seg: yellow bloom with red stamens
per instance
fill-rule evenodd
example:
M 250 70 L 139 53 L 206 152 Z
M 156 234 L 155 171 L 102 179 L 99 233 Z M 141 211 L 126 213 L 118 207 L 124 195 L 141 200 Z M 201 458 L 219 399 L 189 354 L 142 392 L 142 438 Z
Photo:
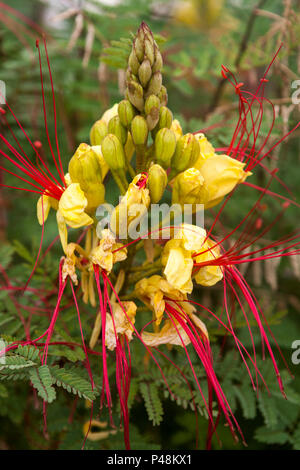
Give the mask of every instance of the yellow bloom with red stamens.
M 193 289 L 192 277 L 192 273 L 194 262 L 192 255 L 201 250 L 206 236 L 206 231 L 200 227 L 188 224 L 182 224 L 179 229 L 174 235 L 174 238 L 166 243 L 162 255 L 162 263 L 165 267 L 164 274 L 170 285 L 184 293 L 191 293 Z
M 135 295 L 147 305 L 154 312 L 156 327 L 160 325 L 166 308 L 166 301 L 170 307 L 176 309 L 182 316 L 187 315 L 194 325 L 201 330 L 204 336 L 208 338 L 207 330 L 204 324 L 195 314 L 195 308 L 191 304 L 187 302 L 187 295 L 171 286 L 170 283 L 159 275 L 155 275 L 148 278 L 144 278 L 136 284 L 135 291 Z M 166 319 L 162 328 L 154 333 L 150 332 L 142 332 L 142 338 L 146 345 L 151 346 L 157 346 L 163 344 L 170 344 L 183 346 L 182 341 L 186 345 L 190 343 L 190 339 L 180 324 L 175 320 Z M 185 323 L 188 320 L 184 319 Z
M 99 245 L 92 250 L 89 257 L 91 263 L 99 266 L 108 273 L 110 273 L 115 263 L 125 260 L 127 256 L 127 248 L 120 243 L 116 242 L 115 238 L 110 230 L 104 229 L 101 233 L 102 238 L 101 239 Z

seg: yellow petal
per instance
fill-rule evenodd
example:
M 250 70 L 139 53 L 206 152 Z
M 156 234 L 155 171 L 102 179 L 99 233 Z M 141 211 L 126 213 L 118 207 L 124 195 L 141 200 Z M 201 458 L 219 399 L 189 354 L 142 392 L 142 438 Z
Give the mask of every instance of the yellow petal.
M 66 189 L 62 195 L 59 204 L 59 210 L 61 214 L 65 219 L 65 221 L 70 227 L 74 228 L 78 228 L 83 226 L 87 226 L 93 224 L 93 219 L 90 218 L 84 211 L 87 205 L 87 200 L 83 192 L 80 187 L 79 183 L 71 183 Z
M 134 330 L 133 326 L 135 322 L 135 317 L 137 308 L 134 302 L 128 301 L 127 303 L 126 301 L 122 303 L 122 307 L 118 304 L 113 304 L 113 318 L 111 314 L 106 314 L 106 345 L 109 350 L 114 350 L 116 346 L 116 335 L 126 335 L 128 341 L 131 341 Z M 126 316 L 123 310 L 124 307 L 126 314 Z
M 62 246 L 64 252 L 66 253 L 68 242 L 68 235 L 67 228 L 64 217 L 62 215 L 59 210 L 58 210 L 56 214 L 58 229 Z
M 106 124 L 108 124 L 111 118 L 112 118 L 117 115 L 118 115 L 118 104 L 120 103 L 115 103 L 112 107 L 105 111 L 101 118 L 104 122 L 105 120 Z
M 213 201 L 218 201 L 223 197 L 230 193 L 236 186 L 238 184 L 243 182 L 251 173 L 243 171 L 245 164 L 226 155 L 219 155 L 215 154 L 215 155 L 205 160 L 201 167 L 201 173 L 204 178 L 204 184 L 208 191 L 208 196 L 207 203 L 211 206 Z
M 164 274 L 168 282 L 175 288 L 179 290 L 184 293 L 192 293 L 193 286 L 191 278 L 193 266 L 193 261 L 190 253 L 185 250 L 181 248 L 176 248 L 170 250 L 166 266 L 164 270 Z
M 191 342 L 188 336 L 181 325 L 176 324 L 176 328 L 171 320 L 166 320 L 164 325 L 158 333 L 144 332 L 142 334 L 142 338 L 146 345 L 151 347 L 160 345 L 165 344 L 169 344 L 178 345 L 183 347 L 183 342 L 185 346 Z
M 37 205 L 37 216 L 39 224 L 42 225 L 47 220 L 50 209 L 51 208 L 50 197 L 46 195 L 42 195 L 38 200 Z

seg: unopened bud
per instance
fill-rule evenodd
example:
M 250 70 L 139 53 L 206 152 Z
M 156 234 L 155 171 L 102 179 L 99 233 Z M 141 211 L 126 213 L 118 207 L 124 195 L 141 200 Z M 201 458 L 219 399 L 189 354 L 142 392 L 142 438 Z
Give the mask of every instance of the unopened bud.
M 150 63 L 151 62 L 147 59 L 145 59 L 140 66 L 138 71 L 138 75 L 141 85 L 145 88 L 149 81 L 152 75 L 152 71 Z
M 111 119 L 110 120 L 108 124 L 108 131 L 110 134 L 114 134 L 120 141 L 123 146 L 126 142 L 128 133 L 127 130 L 121 123 L 119 116 L 117 116 L 119 115 L 115 116 Z
M 198 158 L 200 153 L 200 146 L 198 141 L 194 135 L 189 133 L 178 139 L 175 153 L 172 159 L 172 169 L 177 173 L 181 172 L 194 165 Z
M 69 173 L 72 183 L 79 183 L 81 189 L 84 193 L 88 203 L 86 210 L 88 213 L 104 202 L 104 194 L 105 190 L 103 185 L 100 165 L 97 156 L 92 147 L 83 143 L 79 145 L 79 146 L 70 161 L 68 167 Z
M 158 97 L 162 106 L 166 106 L 168 101 L 168 96 L 166 87 L 162 85 L 159 94 L 158 92 Z
M 158 48 L 156 48 L 155 55 L 155 61 L 152 67 L 152 73 L 159 72 L 162 70 L 163 64 L 162 56 Z
M 157 125 L 159 118 L 159 114 L 160 102 L 159 98 L 155 95 L 151 95 L 146 99 L 145 104 L 145 112 L 147 116 L 146 118 L 149 130 L 151 131 Z
M 163 128 L 157 132 L 155 139 L 155 153 L 157 161 L 163 168 L 168 168 L 170 165 L 171 159 L 175 151 L 176 145 L 176 138 L 174 132 L 167 128 Z
M 112 134 L 108 134 L 104 139 L 101 146 L 102 153 L 105 160 L 111 169 L 117 171 L 125 168 L 125 156 L 123 147 L 119 140 L 116 136 Z
M 128 60 L 128 64 L 133 74 L 137 75 L 140 65 L 140 64 L 138 60 L 134 48 L 131 52 Z
M 90 183 L 102 182 L 101 170 L 96 153 L 93 151 L 92 147 L 85 143 L 81 143 L 78 147 L 75 153 L 69 162 L 68 169 L 70 177 L 73 183 L 79 183 L 83 191 L 85 191 Z
M 155 57 L 155 44 L 152 36 L 151 34 L 151 39 L 146 38 L 144 42 L 145 46 L 145 57 L 149 60 L 151 67 L 154 63 Z
M 133 45 L 134 49 L 134 51 L 139 62 L 143 62 L 142 61 L 144 57 L 144 39 L 139 33 L 140 33 L 140 29 Z
M 158 95 L 161 90 L 162 82 L 162 76 L 160 72 L 157 72 L 153 74 L 150 80 L 147 90 L 147 96 L 151 95 L 152 94 Z
M 132 120 L 134 117 L 136 113 L 133 106 L 130 102 L 129 100 L 123 100 L 119 103 L 118 110 L 118 114 L 121 122 L 124 127 L 129 128 Z
M 166 128 L 171 128 L 173 117 L 172 112 L 165 106 L 161 106 L 159 113 L 159 117 L 158 126 L 159 129 Z
M 148 135 L 148 128 L 146 120 L 141 116 L 135 116 L 131 124 L 131 133 L 133 141 L 136 146 L 140 145 L 144 145 L 146 143 Z
M 160 201 L 165 190 L 168 180 L 166 172 L 159 164 L 155 164 L 150 167 L 148 174 L 149 174 L 148 181 L 148 186 L 150 193 L 151 202 L 155 204 Z
M 101 145 L 103 139 L 108 133 L 108 128 L 107 124 L 104 120 L 100 119 L 101 120 L 96 121 L 92 127 L 90 133 L 90 139 L 91 145 Z
M 146 114 L 150 114 L 150 113 L 153 108 L 157 108 L 159 111 L 160 105 L 160 101 L 158 97 L 155 95 L 153 94 L 149 96 L 148 97 L 145 102 L 145 112 Z
M 139 111 L 143 111 L 144 106 L 143 89 L 141 85 L 133 81 L 130 81 L 127 86 L 128 92 L 128 97 L 130 101 Z

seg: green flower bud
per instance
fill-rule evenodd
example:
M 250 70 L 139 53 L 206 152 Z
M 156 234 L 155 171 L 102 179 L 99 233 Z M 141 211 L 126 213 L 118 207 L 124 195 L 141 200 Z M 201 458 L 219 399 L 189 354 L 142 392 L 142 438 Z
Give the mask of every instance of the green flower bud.
M 146 120 L 150 131 L 154 129 L 154 128 L 157 124 L 159 119 L 159 114 L 160 102 L 159 98 L 155 95 L 151 95 L 146 99 L 145 104 L 145 106 Z
M 128 64 L 133 74 L 137 75 L 139 70 L 140 64 L 138 60 L 135 52 L 134 49 L 131 52 L 128 60 Z
M 155 95 L 151 94 L 153 95 L 148 96 L 148 97 L 145 102 L 145 112 L 146 114 L 150 114 L 150 113 L 153 108 L 157 108 L 159 111 L 160 106 L 160 102 L 159 98 Z
M 123 146 L 126 142 L 128 133 L 127 130 L 121 123 L 119 116 L 117 115 L 110 119 L 109 123 L 108 124 L 108 131 L 110 134 L 114 134 L 120 141 Z
M 158 48 L 156 48 L 155 55 L 155 61 L 152 67 L 152 71 L 153 73 L 157 72 L 161 72 L 163 65 L 163 61 L 162 56 Z
M 150 194 L 151 202 L 155 204 L 159 202 L 161 199 L 167 184 L 168 179 L 165 171 L 159 164 L 155 164 L 150 167 L 148 174 L 148 182 L 147 182 Z
M 140 66 L 138 71 L 138 75 L 141 85 L 145 88 L 150 79 L 152 75 L 152 71 L 150 63 L 151 62 L 147 59 L 145 59 Z
M 135 116 L 136 112 L 129 100 L 123 100 L 119 103 L 118 108 L 118 114 L 121 122 L 124 127 L 129 128 L 132 120 Z
M 148 127 L 148 128 L 151 132 L 156 126 L 158 122 L 159 118 L 159 109 L 157 108 L 152 108 L 149 114 L 147 115 L 146 119 Z
M 142 61 L 144 57 L 144 38 L 141 37 L 140 32 L 140 28 L 138 31 L 138 34 L 136 38 L 133 43 L 134 51 L 139 62 L 143 62 Z
M 158 97 L 162 106 L 166 106 L 168 101 L 168 96 L 166 87 L 162 85 L 161 88 L 160 92 L 158 93 Z
M 136 82 L 138 83 L 138 79 L 137 75 L 133 74 L 130 68 L 127 68 L 125 78 L 127 83 L 131 81 Z
M 162 83 L 162 76 L 160 72 L 157 72 L 153 74 L 150 80 L 147 91 L 147 96 L 151 95 L 152 94 L 158 95 L 161 89 Z
M 192 167 L 198 158 L 200 153 L 200 146 L 198 141 L 194 135 L 189 133 L 178 139 L 175 153 L 172 159 L 172 171 L 178 173 L 183 171 L 190 167 Z
M 102 183 L 102 178 L 101 171 L 97 156 L 92 147 L 85 143 L 81 143 L 78 147 L 75 153 L 69 162 L 68 169 L 71 179 L 73 183 L 79 183 L 83 191 L 85 191 L 90 183 Z
M 108 134 L 104 139 L 101 146 L 102 153 L 105 160 L 111 169 L 117 171 L 125 168 L 125 155 L 123 147 L 120 141 L 116 136 L 112 134 Z
M 151 66 L 153 65 L 155 57 L 155 44 L 152 36 L 151 34 L 151 39 L 147 39 L 147 37 L 144 42 L 145 48 L 145 56 L 149 61 Z
M 128 92 L 128 96 L 130 101 L 139 111 L 143 111 L 144 106 L 143 89 L 141 85 L 133 81 L 130 81 L 127 86 Z
M 155 153 L 157 161 L 163 168 L 168 168 L 170 165 L 171 159 L 175 151 L 176 145 L 176 137 L 173 131 L 167 128 L 163 128 L 157 132 L 155 139 Z
M 158 128 L 160 129 L 165 127 L 167 128 L 171 128 L 172 123 L 173 119 L 173 115 L 172 113 L 167 107 L 163 106 L 160 108 L 159 115 Z
M 103 139 L 108 133 L 108 128 L 106 123 L 104 120 L 100 119 L 95 122 L 91 129 L 90 134 L 90 139 L 91 145 L 101 145 Z
M 146 120 L 141 116 L 135 116 L 131 123 L 131 133 L 133 141 L 136 146 L 140 145 L 144 145 L 146 143 L 148 136 L 148 128 Z

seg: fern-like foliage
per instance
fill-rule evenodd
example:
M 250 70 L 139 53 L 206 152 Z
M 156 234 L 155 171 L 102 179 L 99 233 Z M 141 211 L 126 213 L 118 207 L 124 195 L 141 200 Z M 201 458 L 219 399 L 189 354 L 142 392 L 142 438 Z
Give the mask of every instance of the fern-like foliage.
M 153 424 L 155 426 L 160 424 L 163 418 L 163 411 L 162 402 L 159 396 L 158 390 L 155 384 L 151 383 L 141 382 L 140 385 L 140 391 L 144 400 L 147 412 L 149 419 Z
M 86 380 L 77 374 L 75 369 L 70 369 L 67 370 L 63 368 L 59 368 L 58 366 L 52 366 L 50 370 L 51 375 L 57 386 L 62 387 L 70 393 L 77 395 L 81 398 L 84 398 L 90 401 L 94 401 L 97 395 L 98 395 L 98 391 L 96 389 L 92 389 L 91 384 Z

